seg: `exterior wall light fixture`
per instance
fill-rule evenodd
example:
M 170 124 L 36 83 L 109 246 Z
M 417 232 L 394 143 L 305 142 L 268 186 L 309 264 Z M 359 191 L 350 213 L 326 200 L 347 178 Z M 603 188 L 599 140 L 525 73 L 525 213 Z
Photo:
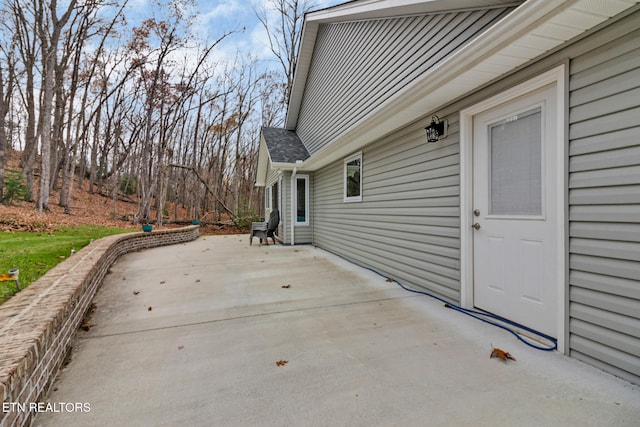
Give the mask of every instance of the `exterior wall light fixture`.
M 446 137 L 447 133 L 447 129 L 448 125 L 447 120 L 440 120 L 438 116 L 432 116 L 432 120 L 429 126 L 425 128 L 427 135 L 427 143 L 434 143 L 439 141 L 440 137 Z

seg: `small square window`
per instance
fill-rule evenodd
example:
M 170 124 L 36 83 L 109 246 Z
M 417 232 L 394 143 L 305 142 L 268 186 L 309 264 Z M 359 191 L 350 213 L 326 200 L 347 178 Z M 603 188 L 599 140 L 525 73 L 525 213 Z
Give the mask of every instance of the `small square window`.
M 357 153 L 359 154 L 350 157 L 344 160 L 344 202 L 358 202 L 362 200 L 362 153 Z

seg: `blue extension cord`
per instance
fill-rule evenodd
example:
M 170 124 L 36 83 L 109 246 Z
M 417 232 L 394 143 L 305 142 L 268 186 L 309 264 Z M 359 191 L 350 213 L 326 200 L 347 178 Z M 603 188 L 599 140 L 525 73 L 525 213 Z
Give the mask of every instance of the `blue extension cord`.
M 555 351 L 557 348 L 557 340 L 547 335 L 502 317 L 487 312 L 483 312 L 476 310 L 464 308 L 448 302 L 440 297 L 429 293 L 408 288 L 393 278 L 392 280 L 402 288 L 408 291 L 428 296 L 444 303 L 444 307 L 453 309 L 481 321 L 505 330 L 512 334 L 519 340 L 525 344 L 533 348 L 544 351 Z M 487 319 L 493 319 L 517 327 L 551 342 L 552 347 L 545 347 L 534 343 L 527 339 L 519 332 L 506 326 Z
M 486 312 L 471 309 L 467 309 L 457 305 L 453 304 L 438 296 L 430 293 L 409 288 L 405 286 L 400 282 L 392 278 L 388 278 L 405 290 L 411 292 L 424 295 L 432 298 L 444 303 L 444 307 L 452 309 L 484 322 L 502 329 L 514 335 L 519 340 L 525 344 L 535 349 L 545 351 L 555 351 L 557 348 L 557 340 L 545 334 L 499 316 Z M 516 330 L 488 319 L 493 319 L 513 326 L 517 328 L 522 329 L 532 334 L 540 337 L 552 343 L 551 347 L 545 347 L 532 342 Z M 388 277 L 370 267 L 360 265 L 338 254 L 334 254 L 347 261 L 362 268 L 369 270 L 382 277 Z

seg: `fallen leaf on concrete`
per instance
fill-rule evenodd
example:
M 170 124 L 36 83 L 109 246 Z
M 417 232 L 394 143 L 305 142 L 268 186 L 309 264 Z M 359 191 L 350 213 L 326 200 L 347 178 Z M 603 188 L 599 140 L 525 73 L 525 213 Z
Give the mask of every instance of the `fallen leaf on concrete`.
M 178 348 L 178 350 L 182 350 L 184 347 L 184 345 L 179 345 Z
M 514 361 L 516 360 L 511 354 L 502 350 L 498 348 L 493 348 L 492 352 L 491 353 L 490 358 L 492 358 L 496 357 L 501 359 L 506 362 L 508 358 Z
M 200 281 L 200 279 L 196 279 L 196 281 L 194 282 L 199 283 Z
M 392 282 L 395 280 L 391 278 L 387 278 L 386 281 L 387 282 Z
M 139 291 L 133 291 L 134 296 L 135 295 L 137 295 L 141 292 Z
M 283 366 L 284 366 L 289 362 L 286 360 L 278 360 L 277 362 L 276 360 L 276 365 L 280 367 Z
M 160 284 L 164 284 L 167 282 L 165 281 L 161 281 Z
M 86 331 L 89 331 L 92 327 L 96 326 L 96 324 L 88 322 L 84 324 L 83 324 L 81 328 Z
M 280 287 L 287 289 L 291 287 L 291 285 L 289 284 L 285 285 L 283 285 Z
M 149 306 L 148 309 L 148 311 L 152 311 L 152 306 Z

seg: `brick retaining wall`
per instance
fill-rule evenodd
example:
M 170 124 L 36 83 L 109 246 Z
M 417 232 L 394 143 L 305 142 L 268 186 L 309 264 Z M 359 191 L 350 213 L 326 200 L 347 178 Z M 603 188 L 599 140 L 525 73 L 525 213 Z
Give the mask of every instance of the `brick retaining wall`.
M 44 397 L 62 364 L 72 340 L 109 268 L 117 258 L 124 254 L 141 249 L 188 242 L 196 239 L 200 233 L 197 225 L 182 228 L 125 234 L 106 237 L 93 242 L 56 266 L 39 279 L 0 306 L 0 393 L 3 397 L 3 409 L 0 415 L 0 427 L 29 425 L 35 413 L 28 408 Z

